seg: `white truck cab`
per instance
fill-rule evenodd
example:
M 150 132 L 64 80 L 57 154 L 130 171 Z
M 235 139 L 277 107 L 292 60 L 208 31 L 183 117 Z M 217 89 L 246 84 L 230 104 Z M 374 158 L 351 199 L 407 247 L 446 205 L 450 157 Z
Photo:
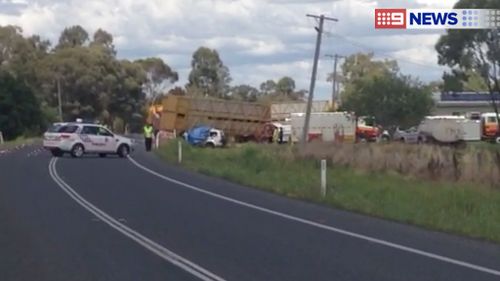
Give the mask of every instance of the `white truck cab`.
M 43 147 L 51 152 L 54 157 L 61 157 L 65 153 L 70 153 L 71 156 L 77 158 L 81 157 L 85 154 L 98 154 L 101 158 L 109 154 L 116 154 L 122 157 L 127 157 L 133 148 L 133 143 L 131 139 L 121 136 L 115 134 L 103 126 L 90 123 L 86 123 L 81 122 L 69 123 L 56 123 L 44 134 Z
M 225 146 L 226 142 L 225 136 L 223 131 L 221 130 L 216 129 L 212 129 L 209 131 L 209 135 L 205 142 L 205 146 L 210 147 L 221 147 Z

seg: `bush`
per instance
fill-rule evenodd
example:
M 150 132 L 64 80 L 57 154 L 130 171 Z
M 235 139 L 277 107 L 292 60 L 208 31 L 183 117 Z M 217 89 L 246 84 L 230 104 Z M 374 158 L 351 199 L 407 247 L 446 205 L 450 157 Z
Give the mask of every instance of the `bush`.
M 16 78 L 6 71 L 0 71 L 0 128 L 6 140 L 12 140 L 22 135 L 34 135 L 40 132 L 43 126 L 43 116 L 40 108 L 40 104 L 30 88 L 25 84 L 23 80 Z

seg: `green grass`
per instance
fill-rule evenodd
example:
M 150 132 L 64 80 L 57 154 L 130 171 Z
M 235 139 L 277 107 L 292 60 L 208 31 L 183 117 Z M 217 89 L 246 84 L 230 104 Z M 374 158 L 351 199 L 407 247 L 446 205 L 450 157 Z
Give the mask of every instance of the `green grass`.
M 14 140 L 5 142 L 2 144 L 0 144 L 0 150 L 9 149 L 22 144 L 32 144 L 36 142 L 40 141 L 40 138 L 30 138 L 20 137 Z
M 452 183 L 443 183 L 410 179 L 397 175 L 361 173 L 347 168 L 329 168 L 327 173 L 328 189 L 326 198 L 321 198 L 319 189 L 320 183 L 319 160 L 298 158 L 292 148 L 286 146 L 252 145 L 223 149 L 200 149 L 183 144 L 183 166 L 192 170 L 283 195 L 388 219 L 417 225 L 432 229 L 493 241 L 500 242 L 500 191 L 481 186 Z M 173 164 L 177 161 L 177 142 L 171 142 L 157 151 L 161 157 Z
M 477 149 L 481 149 L 493 151 L 500 151 L 500 144 L 493 143 L 489 142 L 482 141 L 480 142 L 473 142 L 468 144 L 469 149 L 470 148 Z

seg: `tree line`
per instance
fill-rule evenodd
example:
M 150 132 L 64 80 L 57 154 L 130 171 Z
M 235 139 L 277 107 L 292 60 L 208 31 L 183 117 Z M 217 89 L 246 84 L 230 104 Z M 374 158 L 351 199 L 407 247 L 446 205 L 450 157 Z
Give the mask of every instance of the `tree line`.
M 138 131 L 143 124 L 149 103 L 158 103 L 164 94 L 203 96 L 246 101 L 286 100 L 298 100 L 304 97 L 304 91 L 297 91 L 295 81 L 289 77 L 284 77 L 276 81 L 270 80 L 263 83 L 259 89 L 246 85 L 230 86 L 232 81 L 228 67 L 224 65 L 217 51 L 202 46 L 194 52 L 191 63 L 192 69 L 186 86 L 171 88 L 179 79 L 178 73 L 159 57 L 152 57 L 136 60 L 118 59 L 112 34 L 100 28 L 94 34 L 90 34 L 82 27 L 77 25 L 66 28 L 62 31 L 56 44 L 44 39 L 38 35 L 24 36 L 21 28 L 16 26 L 0 26 L 0 129 L 6 139 L 13 139 L 21 135 L 37 135 L 53 122 L 61 120 L 66 121 L 73 121 L 77 118 L 95 121 L 108 125 L 121 132 L 126 128 L 132 131 Z
M 173 87 L 179 79 L 178 72 L 160 58 L 152 57 L 135 60 L 119 59 L 114 44 L 113 36 L 101 28 L 91 35 L 81 26 L 68 27 L 62 31 L 56 45 L 37 35 L 24 36 L 21 28 L 14 26 L 0 26 L 0 129 L 8 140 L 18 136 L 41 133 L 51 122 L 59 120 L 59 99 L 60 101 L 63 121 L 72 121 L 78 118 L 93 120 L 109 125 L 119 132 L 128 127 L 131 131 L 140 129 L 144 120 L 148 104 L 158 102 L 164 94 L 199 96 L 255 102 L 288 101 L 303 101 L 308 92 L 297 88 L 294 80 L 287 76 L 274 80 L 263 81 L 257 88 L 247 84 L 233 85 L 230 71 L 216 50 L 201 46 L 192 54 L 191 67 L 187 84 L 181 87 Z M 433 90 L 450 91 L 470 90 L 496 92 L 500 91 L 500 35 L 496 29 L 479 30 L 448 30 L 436 44 L 440 64 L 451 68 L 445 72 L 442 80 L 426 84 L 413 77 L 402 74 L 396 60 L 375 60 L 373 53 L 357 53 L 346 58 L 336 79 L 342 83 L 342 102 L 340 110 L 354 111 L 359 115 L 375 116 L 380 124 L 386 126 L 409 126 L 418 124 L 423 117 L 431 113 L 433 102 L 431 94 Z M 460 0 L 454 8 L 477 8 L 500 9 L 500 2 L 492 0 L 476 1 Z

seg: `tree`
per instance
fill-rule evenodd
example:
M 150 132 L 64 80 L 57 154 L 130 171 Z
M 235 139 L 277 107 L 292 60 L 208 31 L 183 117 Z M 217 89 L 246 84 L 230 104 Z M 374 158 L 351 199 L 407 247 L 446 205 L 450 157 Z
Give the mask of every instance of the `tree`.
M 295 89 L 296 85 L 295 86 L 295 81 L 291 78 L 287 76 L 285 76 L 278 81 L 277 86 L 277 90 L 281 95 L 290 96 L 292 95 Z
M 64 120 L 73 120 L 77 118 L 99 119 L 102 123 L 112 124 L 114 118 L 120 118 L 126 123 L 130 122 L 133 115 L 140 112 L 145 98 L 141 86 L 147 81 L 145 72 L 141 65 L 127 61 L 118 61 L 103 48 L 81 47 L 57 49 L 53 54 L 45 59 L 40 67 L 42 79 L 44 81 L 45 99 L 50 106 L 56 106 L 58 101 L 56 97 L 58 80 L 61 87 Z
M 116 74 L 116 83 L 112 91 L 108 108 L 111 116 L 111 119 L 118 118 L 124 122 L 123 126 L 126 128 L 130 128 L 131 131 L 139 131 L 143 124 L 144 114 L 142 111 L 145 105 L 145 95 L 142 90 L 142 85 L 146 79 L 146 74 L 140 65 L 126 60 L 122 60 L 117 64 L 118 70 Z
M 468 91 L 479 92 L 488 91 L 488 87 L 483 79 L 480 74 L 473 70 L 467 70 L 463 71 L 452 69 L 450 74 L 449 72 L 443 72 L 443 88 L 442 90 L 447 92 L 451 91 L 455 92 Z
M 191 88 L 202 89 L 206 95 L 214 97 L 223 98 L 226 96 L 229 91 L 229 84 L 231 81 L 229 70 L 223 63 L 217 51 L 205 47 L 201 47 L 194 52 L 191 63 L 192 69 L 189 75 L 187 88 Z
M 176 72 L 161 59 L 159 58 L 148 58 L 146 59 L 139 60 L 135 62 L 142 66 L 146 74 L 146 80 L 143 86 L 144 90 L 146 94 L 151 100 L 153 102 L 161 95 L 165 93 L 170 86 L 178 80 L 178 73 Z
M 453 72 L 462 74 L 467 77 L 467 71 L 472 71 L 478 74 L 482 77 L 487 88 L 490 93 L 491 101 L 494 111 L 498 115 L 497 101 L 496 103 L 493 93 L 500 91 L 499 75 L 500 63 L 500 37 L 498 33 L 498 29 L 487 29 L 467 30 L 454 29 L 456 30 L 447 30 L 446 34 L 441 36 L 436 45 L 436 49 L 438 53 L 439 64 L 449 66 Z M 459 9 L 500 9 L 500 2 L 493 0 L 483 0 L 479 1 L 467 0 L 461 0 L 455 4 L 454 8 Z
M 378 77 L 392 73 L 396 73 L 400 70 L 395 60 L 374 60 L 374 53 L 359 53 L 347 57 L 341 67 L 342 73 L 342 79 L 345 84 L 344 86 L 346 87 L 353 84 L 353 82 L 363 78 L 372 77 Z M 347 88 L 346 91 L 350 91 Z
M 276 82 L 272 80 L 268 80 L 260 84 L 260 91 L 259 100 L 266 102 L 280 102 L 299 101 L 303 100 L 307 91 L 305 90 L 296 90 L 296 85 L 295 81 L 290 77 L 286 76 L 281 78 Z
M 98 46 L 104 48 L 110 55 L 115 56 L 116 52 L 115 47 L 113 43 L 113 36 L 109 33 L 102 29 L 98 29 L 94 34 L 93 39 L 91 46 Z
M 240 85 L 233 87 L 231 90 L 231 97 L 235 99 L 250 102 L 255 102 L 258 100 L 260 93 L 257 89 L 251 86 L 247 85 Z
M 345 81 L 344 85 L 342 109 L 356 112 L 358 116 L 366 115 L 375 117 L 379 123 L 385 126 L 401 125 L 406 126 L 414 125 L 420 122 L 424 116 L 429 114 L 433 104 L 430 88 L 424 85 L 418 81 L 408 76 L 401 75 L 398 70 L 397 62 L 393 61 L 374 61 L 372 54 L 357 54 L 347 58 L 342 68 Z
M 41 82 L 38 78 L 37 74 L 40 70 L 38 67 L 41 60 L 48 55 L 48 50 L 50 46 L 50 42 L 46 40 L 42 40 L 39 36 L 35 35 L 27 38 L 23 37 L 21 28 L 16 26 L 0 26 L 0 70 L 6 71 L 17 78 L 19 81 L 23 81 L 25 85 L 29 86 L 37 98 L 41 98 Z
M 363 79 L 358 81 L 355 86 L 357 90 L 350 95 L 346 97 L 342 106 L 345 109 L 356 112 L 358 116 L 374 116 L 379 124 L 386 126 L 410 126 L 418 124 L 424 117 L 430 113 L 433 103 L 430 90 L 426 87 L 418 82 L 407 76 L 391 75 L 386 75 L 369 79 Z
M 183 89 L 179 87 L 176 87 L 172 89 L 168 92 L 168 95 L 183 96 L 187 95 L 186 91 Z
M 38 132 L 41 121 L 56 121 L 58 102 L 57 93 L 59 84 L 62 96 L 63 120 L 72 122 L 76 118 L 83 118 L 97 120 L 120 129 L 127 128 L 137 131 L 142 126 L 146 101 L 143 85 L 155 83 L 151 88 L 161 88 L 157 85 L 170 84 L 178 80 L 178 75 L 159 58 L 149 58 L 139 63 L 116 59 L 112 35 L 101 29 L 95 32 L 89 45 L 88 33 L 80 26 L 69 27 L 62 32 L 57 47 L 51 50 L 49 42 L 36 35 L 24 38 L 21 28 L 14 26 L 0 26 L 0 71 L 2 80 L 0 84 L 0 126 L 8 139 L 29 131 Z
M 270 95 L 275 93 L 277 88 L 276 82 L 272 80 L 268 80 L 260 84 L 260 91 L 265 95 Z
M 89 36 L 87 32 L 84 28 L 79 25 L 78 25 L 67 28 L 65 28 L 61 34 L 59 38 L 59 42 L 56 48 L 67 48 L 80 47 L 85 45 L 89 40 Z
M 43 126 L 43 118 L 39 103 L 32 91 L 22 80 L 5 71 L 0 70 L 0 113 L 0 127 L 4 136 L 8 140 L 13 139 L 24 133 L 32 133 L 39 132 Z
M 4 27 L 0 26 L 0 67 L 11 72 L 13 74 L 17 76 L 27 75 L 34 70 L 36 62 L 47 54 L 48 49 L 50 45 L 50 41 L 42 40 L 39 36 L 35 35 L 28 38 L 23 37 L 21 28 L 16 26 L 6 26 Z

